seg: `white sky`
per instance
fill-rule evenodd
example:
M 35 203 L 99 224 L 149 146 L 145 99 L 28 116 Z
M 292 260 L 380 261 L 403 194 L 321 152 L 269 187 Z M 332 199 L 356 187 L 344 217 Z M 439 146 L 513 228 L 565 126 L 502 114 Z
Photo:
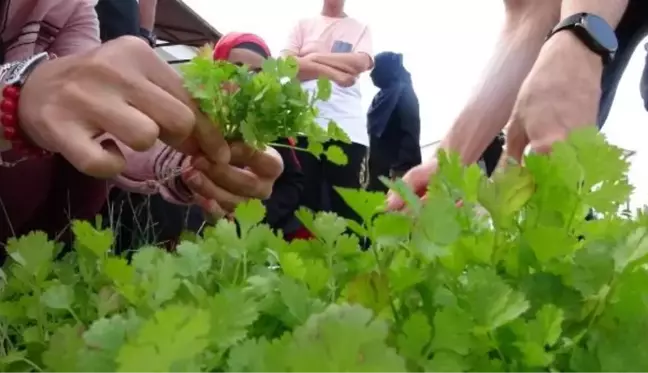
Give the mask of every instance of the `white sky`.
M 456 0 L 450 1 L 394 0 L 347 0 L 347 13 L 369 24 L 373 35 L 374 52 L 391 51 L 403 53 L 406 65 L 411 73 L 421 105 L 421 120 L 422 124 L 421 143 L 425 144 L 442 138 L 461 109 L 488 59 L 503 19 L 502 0 Z M 220 32 L 243 31 L 256 33 L 264 38 L 276 54 L 281 50 L 292 26 L 300 18 L 317 14 L 321 7 L 321 0 L 183 0 Z M 634 158 L 631 173 L 632 182 L 637 188 L 633 201 L 634 206 L 648 204 L 648 175 L 640 170 L 648 165 L 648 149 L 639 146 L 648 138 L 648 115 L 644 109 L 638 89 L 645 53 L 641 45 L 629 65 L 617 93 L 617 97 L 604 131 L 613 143 L 638 152 Z M 366 73 L 362 80 L 363 98 L 367 107 L 376 91 Z

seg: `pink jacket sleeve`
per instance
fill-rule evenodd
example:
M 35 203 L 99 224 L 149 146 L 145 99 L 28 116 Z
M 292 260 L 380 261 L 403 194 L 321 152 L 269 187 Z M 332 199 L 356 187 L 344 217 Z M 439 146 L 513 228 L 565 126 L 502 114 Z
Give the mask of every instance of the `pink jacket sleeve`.
M 165 200 L 177 204 L 190 204 L 192 200 L 192 194 L 180 177 L 181 172 L 189 165 L 189 157 L 175 150 L 158 140 L 152 148 L 144 152 L 137 152 L 122 144 L 118 144 L 127 161 L 126 168 L 115 180 L 118 187 L 128 191 L 145 194 L 151 194 L 160 193 Z
M 66 23 L 61 29 L 49 50 L 59 56 L 64 56 L 91 50 L 101 45 L 101 41 L 99 35 L 99 21 L 92 1 L 84 0 L 79 2 Z

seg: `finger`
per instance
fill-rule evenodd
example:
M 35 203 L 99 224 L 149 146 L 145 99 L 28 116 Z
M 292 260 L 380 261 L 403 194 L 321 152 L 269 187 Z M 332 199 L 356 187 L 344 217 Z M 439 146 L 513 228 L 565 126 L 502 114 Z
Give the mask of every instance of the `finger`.
M 416 167 L 407 172 L 403 178 L 403 182 L 413 189 L 416 194 L 420 196 L 424 195 L 431 176 L 435 170 L 435 166 L 431 164 L 424 164 Z M 404 208 L 405 204 L 402 198 L 392 190 L 388 193 L 387 204 L 388 209 L 393 210 L 400 210 Z
M 506 150 L 507 156 L 513 158 L 517 163 L 521 164 L 524 154 L 525 149 L 527 146 L 529 141 L 525 133 L 518 122 L 510 122 L 507 126 L 508 130 L 507 131 Z
M 127 99 L 129 103 L 147 116 L 155 123 L 159 126 L 159 138 L 164 142 L 176 148 L 180 146 L 191 135 L 196 119 L 193 110 L 187 105 L 156 85 L 144 79 L 137 82 L 136 89 L 131 89 L 128 93 Z
M 283 171 L 283 162 L 279 153 L 274 149 L 270 147 L 267 148 L 263 151 L 259 151 L 242 143 L 232 143 L 230 148 L 231 154 L 231 159 L 230 163 L 242 167 L 246 167 L 261 178 L 269 178 L 274 180 L 280 176 Z
M 216 181 L 221 188 L 237 195 L 247 198 L 267 199 L 271 195 L 273 182 L 260 178 L 254 173 L 248 170 L 228 165 L 222 165 L 212 164 L 203 158 L 198 157 L 193 160 L 194 168 L 204 173 L 209 180 Z
M 200 171 L 193 170 L 187 172 L 182 175 L 183 180 L 190 190 L 197 195 L 201 196 L 205 199 L 215 201 L 224 211 L 229 212 L 233 211 L 236 207 L 238 205 L 245 200 L 244 198 L 233 194 L 223 189 L 216 185 L 210 180 Z
M 72 131 L 61 132 L 61 135 L 57 134 L 56 137 L 64 137 L 58 139 L 59 146 L 58 150 L 62 156 L 78 170 L 83 173 L 98 178 L 111 178 L 116 176 L 123 171 L 126 161 L 113 140 L 105 140 L 101 143 L 92 139 L 92 135 L 88 130 L 84 130 L 82 126 L 78 125 L 73 128 L 80 129 L 75 133 L 71 133 Z M 73 126 L 66 126 L 67 130 Z
M 176 147 L 184 152 L 193 155 L 197 154 L 197 148 L 211 160 L 215 162 L 229 163 L 229 150 L 220 130 L 201 112 L 198 106 L 184 86 L 182 78 L 177 72 L 148 48 L 147 50 L 142 50 L 136 41 L 129 41 L 134 51 L 139 53 L 141 64 L 140 66 L 141 72 L 152 84 L 160 88 L 189 108 L 190 108 L 194 116 L 194 138 L 174 145 Z
M 557 142 L 564 141 L 567 137 L 567 132 L 555 130 L 545 134 L 541 139 L 531 141 L 529 145 L 530 145 L 532 151 L 541 154 L 547 154 L 551 151 L 553 144 Z
M 210 223 L 214 223 L 226 215 L 226 213 L 220 206 L 216 201 L 207 199 L 201 196 L 196 195 L 195 198 L 195 202 L 202 210 L 206 220 Z
M 230 163 L 230 148 L 223 136 L 221 131 L 217 124 L 212 123 L 203 113 L 197 112 L 194 133 L 201 151 L 207 159 L 211 160 L 212 162 L 226 164 Z
M 153 120 L 143 113 L 125 102 L 115 99 L 115 100 L 96 102 L 92 105 L 92 120 L 97 126 L 113 136 L 132 149 L 138 151 L 145 151 L 152 147 L 158 138 L 159 132 L 158 126 Z

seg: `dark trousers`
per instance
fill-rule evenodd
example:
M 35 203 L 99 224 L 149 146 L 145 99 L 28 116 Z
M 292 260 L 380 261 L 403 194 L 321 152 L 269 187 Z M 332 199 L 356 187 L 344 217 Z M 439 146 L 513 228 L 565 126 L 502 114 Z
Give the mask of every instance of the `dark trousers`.
M 97 13 L 100 25 L 100 37 L 103 42 L 109 41 L 126 35 L 139 36 L 140 29 L 139 6 L 137 0 L 99 0 L 95 8 Z
M 381 176 L 390 178 L 397 177 L 401 177 L 412 168 L 420 164 L 422 160 L 419 137 L 396 126 L 392 126 L 387 128 L 381 136 L 370 135 L 369 160 L 369 180 L 368 189 L 372 191 L 386 192 L 388 188 L 379 180 Z
M 315 211 L 332 211 L 342 217 L 355 220 L 361 222 L 360 217 L 350 208 L 333 188 L 340 187 L 357 189 L 366 188 L 368 181 L 368 173 L 367 160 L 368 150 L 366 146 L 357 143 L 347 144 L 336 142 L 334 144 L 342 148 L 348 158 L 348 163 L 343 166 L 336 165 L 324 159 L 319 159 L 306 152 L 298 152 L 298 156 L 304 175 L 304 189 L 301 205 Z M 303 148 L 307 146 L 305 139 L 299 139 L 298 146 Z

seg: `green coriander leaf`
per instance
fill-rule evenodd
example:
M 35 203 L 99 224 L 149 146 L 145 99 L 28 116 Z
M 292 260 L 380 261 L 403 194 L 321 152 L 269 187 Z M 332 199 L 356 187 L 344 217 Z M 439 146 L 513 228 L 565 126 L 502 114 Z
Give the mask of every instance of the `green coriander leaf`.
M 64 285 L 60 284 L 56 284 L 49 287 L 41 296 L 41 302 L 48 307 L 54 309 L 70 309 L 74 301 L 74 292 L 71 286 Z
M 212 257 L 208 252 L 203 250 L 199 244 L 185 241 L 176 246 L 176 252 L 178 253 L 177 264 L 178 273 L 184 277 L 189 277 L 195 279 L 200 275 L 204 275 L 211 269 Z
M 233 289 L 223 291 L 215 295 L 209 303 L 209 309 L 211 320 L 211 328 L 209 332 L 210 343 L 216 347 L 223 350 L 228 348 L 236 344 L 247 337 L 248 332 L 247 328 L 255 322 L 259 316 L 257 303 L 253 300 L 248 298 L 242 291 Z
M 320 371 L 324 372 L 375 371 L 402 372 L 406 371 L 403 359 L 397 355 L 395 351 L 387 346 L 385 342 L 388 331 L 388 326 L 384 321 L 373 319 L 371 311 L 365 309 L 359 306 L 339 305 L 332 304 L 320 314 L 311 316 L 305 324 L 295 329 L 293 336 L 291 359 L 287 361 L 290 371 Z
M 237 221 L 241 227 L 241 231 L 246 233 L 254 226 L 262 222 L 265 216 L 266 212 L 265 206 L 263 204 L 260 200 L 250 200 L 240 204 L 236 207 L 235 212 L 235 216 Z
M 473 347 L 473 340 L 472 331 L 475 327 L 471 319 L 469 314 L 457 307 L 441 308 L 434 316 L 434 336 L 432 342 L 433 351 L 453 351 L 461 355 L 468 355 Z
M 80 371 L 77 363 L 79 355 L 84 345 L 79 328 L 68 325 L 63 325 L 51 336 L 48 349 L 43 354 L 43 362 L 47 371 L 58 372 L 73 372 Z
M 390 292 L 388 279 L 376 272 L 372 272 L 365 274 L 361 274 L 348 283 L 345 293 L 348 301 L 352 304 L 358 304 L 372 310 L 375 314 L 379 314 L 390 305 Z
M 411 232 L 412 221 L 410 217 L 404 214 L 398 213 L 388 213 L 378 215 L 373 222 L 372 239 L 378 244 L 387 246 L 396 245 L 407 240 Z
M 119 314 L 108 319 L 105 318 L 95 321 L 83 335 L 86 347 L 81 353 L 80 360 L 80 369 L 87 371 L 99 371 L 106 372 L 115 371 L 117 367 L 115 360 L 122 346 L 138 329 L 141 323 L 140 319 L 136 317 L 132 317 L 125 318 Z
M 613 255 L 615 266 L 615 270 L 620 273 L 637 262 L 641 261 L 647 257 L 648 257 L 648 230 L 642 227 L 630 234 L 625 243 L 616 248 Z
M 529 304 L 525 299 L 523 294 L 514 290 L 499 276 L 491 269 L 477 267 L 466 270 L 464 290 L 466 292 L 464 300 L 469 305 L 472 314 L 479 327 L 484 329 L 487 332 L 492 331 L 522 315 L 529 308 Z
M 323 303 L 319 300 L 311 297 L 309 290 L 303 282 L 298 282 L 289 278 L 281 278 L 278 285 L 278 289 L 280 299 L 285 307 L 285 312 L 282 313 L 281 318 L 286 326 L 294 327 L 303 323 L 313 314 L 322 311 L 324 307 Z
M 207 311 L 188 306 L 173 305 L 157 311 L 152 318 L 143 323 L 134 337 L 120 348 L 116 361 L 120 372 L 155 371 L 183 371 L 188 367 L 194 367 L 196 361 L 205 351 L 208 346 L 208 340 L 210 329 L 210 319 Z
M 380 193 L 339 187 L 334 187 L 335 191 L 341 196 L 345 203 L 367 223 L 371 222 L 375 214 L 383 210 L 386 202 L 384 194 Z
M 393 181 L 385 177 L 381 176 L 379 178 L 388 188 L 394 192 L 403 199 L 407 208 L 412 211 L 414 215 L 418 215 L 422 207 L 420 199 L 408 185 L 404 183 L 404 181 L 400 179 Z
M 492 181 L 484 178 L 479 190 L 479 201 L 482 205 L 490 214 L 497 226 L 504 228 L 510 227 L 513 223 L 514 214 L 518 212 L 529 200 L 534 193 L 535 187 L 533 176 L 523 167 L 510 165 L 503 170 L 497 173 L 492 177 Z
M 42 232 L 32 232 L 27 235 L 19 238 L 9 238 L 6 249 L 10 257 L 17 263 L 24 268 L 25 272 L 42 282 L 52 268 L 52 263 L 55 247 L 53 242 L 49 241 L 46 235 Z
M 327 127 L 327 134 L 330 139 L 335 141 L 339 141 L 346 144 L 351 144 L 351 140 L 347 133 L 333 120 L 329 120 Z
M 578 240 L 569 233 L 565 227 L 556 227 L 543 225 L 529 228 L 523 232 L 524 237 L 535 254 L 536 258 L 542 263 L 546 263 L 553 259 L 562 258 L 573 253 L 577 249 Z
M 424 350 L 430 341 L 432 334 L 432 329 L 425 314 L 417 312 L 411 315 L 405 322 L 402 327 L 402 331 L 397 338 L 397 344 L 399 348 L 399 353 L 403 356 L 416 362 L 427 359 L 424 355 Z
M 328 160 L 333 164 L 342 166 L 347 164 L 348 160 L 347 156 L 342 149 L 338 146 L 334 145 L 331 145 L 326 148 L 326 152 L 325 154 Z
M 90 252 L 98 257 L 104 257 L 111 249 L 113 244 L 114 238 L 113 232 L 109 229 L 103 230 L 97 230 L 88 221 L 72 221 L 72 230 L 76 238 L 75 245 L 78 250 L 82 250 Z
M 316 99 L 319 100 L 323 101 L 327 101 L 330 99 L 332 92 L 332 86 L 331 81 L 327 79 L 322 77 L 319 77 L 317 81 L 317 88 Z
M 429 361 L 426 365 L 426 371 L 431 372 L 462 372 L 469 371 L 470 365 L 466 358 L 462 356 L 452 352 L 443 351 L 439 351 L 434 355 L 433 359 Z
M 461 231 L 461 226 L 457 219 L 458 210 L 452 200 L 447 197 L 439 195 L 431 195 L 423 206 L 418 217 L 412 232 L 412 243 L 427 259 L 431 260 L 448 254 L 447 248 L 459 238 Z

